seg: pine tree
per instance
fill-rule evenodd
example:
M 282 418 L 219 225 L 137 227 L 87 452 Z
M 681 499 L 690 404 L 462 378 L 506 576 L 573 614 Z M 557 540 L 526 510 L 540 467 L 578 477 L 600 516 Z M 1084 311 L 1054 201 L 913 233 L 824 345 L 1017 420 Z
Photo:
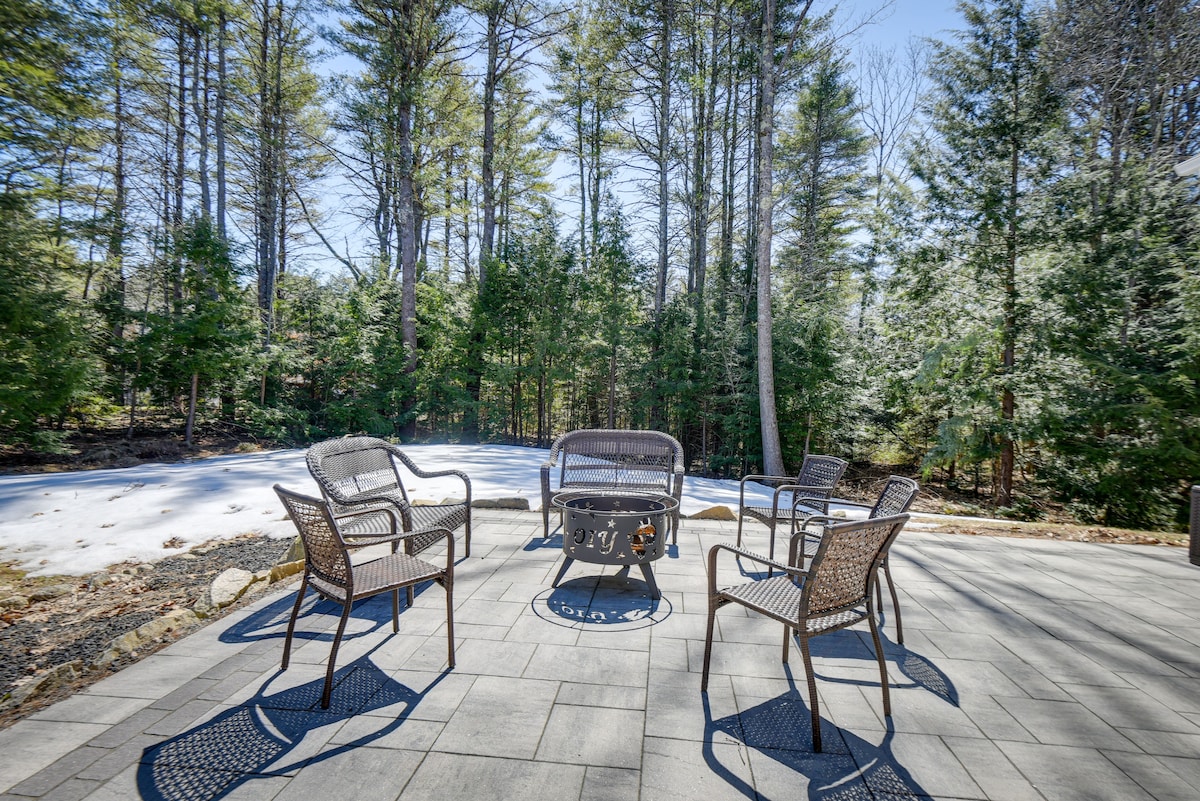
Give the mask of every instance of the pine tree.
M 1051 176 L 1051 156 L 1060 114 L 1059 101 L 1050 82 L 1041 36 L 1043 23 L 1019 0 L 990 0 L 959 3 L 968 26 L 957 46 L 937 44 L 932 65 L 933 101 L 930 111 L 935 138 L 928 148 L 915 151 L 914 174 L 926 186 L 930 234 L 940 245 L 925 252 L 928 268 L 963 272 L 971 279 L 968 288 L 985 306 L 994 354 L 977 377 L 994 391 L 995 417 L 989 424 L 995 451 L 995 500 L 1001 507 L 1012 504 L 1018 430 L 1017 407 L 1022 365 L 1019 356 L 1033 257 L 1046 229 L 1037 212 Z

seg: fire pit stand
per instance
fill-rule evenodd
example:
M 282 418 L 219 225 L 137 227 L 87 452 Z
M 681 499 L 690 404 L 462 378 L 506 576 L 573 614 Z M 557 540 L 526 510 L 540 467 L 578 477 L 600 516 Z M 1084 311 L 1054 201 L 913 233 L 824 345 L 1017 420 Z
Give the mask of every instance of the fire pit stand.
M 678 503 L 674 498 L 630 493 L 598 493 L 593 491 L 560 494 L 551 501 L 562 512 L 563 551 L 566 558 L 551 586 L 557 586 L 575 559 L 595 564 L 628 566 L 637 565 L 641 570 L 654 600 L 659 600 L 661 596 L 651 569 L 651 562 L 660 558 L 665 553 L 671 515 Z

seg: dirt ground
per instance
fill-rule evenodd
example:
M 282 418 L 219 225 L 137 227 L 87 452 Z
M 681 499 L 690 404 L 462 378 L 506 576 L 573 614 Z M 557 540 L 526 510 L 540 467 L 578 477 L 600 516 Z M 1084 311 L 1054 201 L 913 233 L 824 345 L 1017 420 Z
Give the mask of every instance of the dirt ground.
M 62 665 L 76 665 L 56 686 L 0 713 L 0 729 L 158 650 L 187 631 L 172 632 L 100 669 L 87 667 L 115 638 L 169 612 L 191 608 L 219 573 L 231 566 L 253 571 L 271 567 L 288 548 L 289 542 L 251 536 L 203 545 L 187 553 L 146 564 L 120 564 L 88 577 L 26 577 L 10 563 L 0 563 L 0 654 L 0 704 L 17 689 Z M 122 436 L 84 435 L 72 442 L 72 454 L 53 458 L 0 449 L 0 472 L 19 472 L 77 470 L 254 450 L 275 444 L 250 442 L 223 431 L 202 432 L 194 449 L 184 448 L 177 438 L 152 432 L 127 442 Z M 1096 526 L 955 518 L 946 520 L 933 530 L 964 535 L 1048 538 L 1066 541 L 1186 546 L 1187 534 L 1167 532 L 1144 532 Z M 947 511 L 946 497 L 935 492 L 923 493 L 913 511 L 939 513 Z M 222 615 L 256 598 L 267 586 L 261 582 L 257 589 L 223 611 Z M 864 479 L 858 489 L 865 495 L 874 481 Z

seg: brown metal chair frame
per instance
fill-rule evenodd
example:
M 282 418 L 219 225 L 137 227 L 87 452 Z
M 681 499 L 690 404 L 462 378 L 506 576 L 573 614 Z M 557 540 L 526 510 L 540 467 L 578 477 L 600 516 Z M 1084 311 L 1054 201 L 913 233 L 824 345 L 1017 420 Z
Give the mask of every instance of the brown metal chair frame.
M 375 437 L 355 436 L 323 441 L 310 447 L 306 455 L 308 469 L 337 518 L 370 509 L 391 508 L 400 519 L 404 532 L 433 531 L 444 528 L 453 530 L 465 525 L 464 558 L 470 557 L 472 524 L 471 515 L 472 492 L 470 479 L 464 472 L 453 469 L 430 471 L 421 469 L 396 445 Z M 465 500 L 461 502 L 413 506 L 397 465 L 397 461 L 416 478 L 425 479 L 454 476 L 463 481 Z M 363 518 L 343 526 L 342 535 L 355 544 L 372 544 L 389 535 L 379 528 L 377 518 Z M 419 553 L 434 542 L 425 536 L 406 539 L 406 551 L 412 554 Z
M 453 626 L 453 591 L 454 539 L 451 531 L 445 528 L 397 535 L 402 542 L 425 534 L 431 542 L 446 541 L 446 565 L 441 567 L 406 553 L 395 552 L 357 565 L 351 563 L 351 553 L 362 545 L 348 543 L 340 529 L 341 522 L 350 516 L 360 518 L 372 515 L 383 519 L 376 524 L 388 526 L 396 533 L 399 523 L 391 508 L 369 509 L 336 519 L 326 501 L 292 492 L 277 484 L 273 487 L 300 533 L 305 549 L 305 569 L 288 624 L 281 666 L 282 671 L 288 669 L 295 626 L 306 591 L 311 588 L 322 597 L 342 605 L 342 610 L 330 652 L 321 700 L 321 708 L 329 708 L 337 655 L 354 601 L 388 592 L 392 593 L 392 613 L 393 633 L 399 630 L 399 589 L 410 589 L 428 580 L 440 584 L 446 591 L 448 662 L 450 669 L 456 665 Z
M 768 527 L 770 536 L 768 558 L 775 560 L 775 537 L 778 522 L 790 522 L 794 520 L 798 507 L 803 506 L 812 514 L 827 514 L 829 500 L 838 481 L 844 473 L 848 465 L 846 461 L 836 457 L 812 454 L 805 456 L 798 476 L 746 475 L 740 480 L 738 522 L 736 545 L 741 548 L 743 541 L 743 520 L 746 515 L 760 521 Z M 751 481 L 776 485 L 771 507 L 745 505 L 745 484 Z M 793 493 L 790 500 L 783 497 L 785 493 Z
M 836 524 L 825 527 L 820 545 L 806 570 L 796 566 L 797 550 L 804 533 L 799 531 L 791 540 L 787 565 L 730 544 L 717 544 L 710 549 L 708 557 L 709 604 L 701 690 L 707 692 L 716 611 L 726 604 L 735 603 L 784 623 L 782 661 L 787 664 L 792 633 L 796 635 L 806 671 L 814 750 L 821 752 L 820 713 L 808 639 L 868 620 L 880 673 L 884 715 L 891 716 L 889 686 L 885 661 L 877 626 L 873 591 L 880 565 L 909 516 L 902 515 Z M 722 551 L 759 563 L 782 573 L 736 586 L 717 589 L 717 558 Z
M 842 506 L 868 510 L 867 519 L 887 517 L 907 512 L 919 492 L 919 484 L 912 479 L 893 475 L 888 480 L 875 503 L 871 505 L 840 499 L 831 499 L 830 502 Z M 801 530 L 807 535 L 799 541 L 799 566 L 803 567 L 810 546 L 814 553 L 819 544 L 822 531 L 810 531 L 808 527 L 813 523 L 826 525 L 840 520 L 828 515 L 803 515 L 802 511 L 793 509 L 792 533 L 795 537 L 797 520 L 802 520 Z M 892 599 L 898 644 L 904 643 L 900 608 L 894 582 L 890 572 L 889 557 L 886 553 L 882 563 L 882 569 Z M 877 581 L 876 586 L 878 604 L 882 608 L 882 587 Z

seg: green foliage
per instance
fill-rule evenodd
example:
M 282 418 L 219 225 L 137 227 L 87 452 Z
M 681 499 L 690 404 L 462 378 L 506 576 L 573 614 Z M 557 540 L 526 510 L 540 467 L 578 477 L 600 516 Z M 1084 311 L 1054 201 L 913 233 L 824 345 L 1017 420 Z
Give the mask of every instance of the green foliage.
M 89 48 L 94 47 L 95 28 L 88 8 L 77 3 L 52 0 L 21 0 L 0 4 L 0 90 L 0 174 L 6 187 L 12 189 L 14 176 L 21 175 L 19 183 L 28 189 L 35 185 L 27 173 L 42 169 L 46 158 L 72 136 L 77 125 L 93 112 L 94 91 L 89 82 L 94 65 L 89 62 Z
M 0 194 L 0 437 L 6 441 L 25 441 L 36 447 L 54 446 L 45 436 L 39 440 L 39 429 L 60 423 L 74 405 L 86 398 L 95 379 L 96 364 L 89 347 L 85 312 L 62 286 L 72 259 L 67 251 L 54 245 L 49 227 L 31 214 L 28 199 L 14 194 Z
M 140 336 L 137 345 L 143 370 L 136 379 L 139 386 L 183 394 L 195 374 L 213 396 L 246 385 L 253 362 L 252 348 L 256 334 L 254 307 L 247 292 L 238 285 L 239 273 L 226 242 L 217 236 L 211 220 L 196 215 L 184 225 L 172 242 L 162 277 L 176 288 L 169 308 L 147 314 L 145 333 Z

